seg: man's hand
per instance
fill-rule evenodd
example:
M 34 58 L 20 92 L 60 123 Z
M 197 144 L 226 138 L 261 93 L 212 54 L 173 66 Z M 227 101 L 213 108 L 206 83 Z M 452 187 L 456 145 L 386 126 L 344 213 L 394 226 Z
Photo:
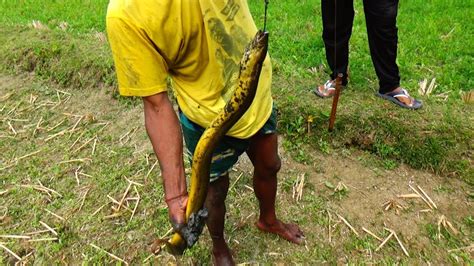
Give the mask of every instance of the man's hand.
M 168 205 L 169 211 L 169 216 L 173 227 L 185 224 L 185 215 L 188 198 L 186 188 L 186 180 L 184 171 L 183 154 L 183 139 L 181 129 L 178 118 L 175 112 L 166 92 L 162 92 L 154 95 L 143 98 L 146 129 L 158 159 L 163 179 L 163 185 L 165 193 L 165 200 Z

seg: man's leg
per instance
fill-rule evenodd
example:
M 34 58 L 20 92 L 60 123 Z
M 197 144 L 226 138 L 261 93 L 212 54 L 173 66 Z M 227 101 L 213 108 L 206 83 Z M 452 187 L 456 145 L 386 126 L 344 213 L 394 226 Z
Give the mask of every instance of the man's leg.
M 325 83 L 317 87 L 313 92 L 318 96 L 324 98 L 332 97 L 335 93 L 335 79 L 337 75 L 341 73 L 343 74 L 342 84 L 343 86 L 347 85 L 349 54 L 349 41 L 352 31 L 354 13 L 353 4 L 353 0 L 322 0 L 321 2 L 323 29 L 323 33 L 322 35 L 325 46 L 326 58 L 331 71 L 331 78 Z
M 322 36 L 324 41 L 327 61 L 332 72 L 331 79 L 335 79 L 338 73 L 343 73 L 345 78 L 347 78 L 348 63 L 349 57 L 349 41 L 352 31 L 354 13 L 353 4 L 353 0 L 340 0 L 336 1 L 332 0 L 322 0 L 321 3 L 322 12 L 323 32 Z M 345 79 L 343 85 L 348 81 Z
M 209 184 L 205 205 L 208 210 L 208 217 L 206 222 L 213 244 L 213 261 L 215 265 L 235 265 L 229 248 L 224 238 L 224 225 L 226 209 L 225 202 L 229 186 L 229 178 L 227 174 L 214 181 Z
M 364 0 L 364 7 L 369 44 L 371 56 L 376 73 L 379 79 L 380 93 L 387 93 L 398 87 L 400 82 L 399 70 L 396 62 L 397 54 L 398 32 L 396 24 L 398 9 L 398 0 Z
M 260 230 L 277 234 L 289 241 L 299 244 L 302 243 L 304 235 L 297 225 L 293 224 L 286 224 L 282 222 L 276 217 L 275 208 L 275 202 L 277 187 L 277 174 L 280 168 L 281 162 L 278 153 L 277 133 L 271 134 L 258 134 L 251 138 L 250 142 L 250 146 L 247 153 L 253 164 L 254 168 L 253 185 L 256 196 L 259 202 L 260 212 L 260 216 L 256 225 Z
M 400 87 L 400 77 L 398 67 L 396 63 L 398 39 L 398 30 L 396 25 L 396 21 L 398 12 L 398 0 L 364 0 L 364 6 L 371 57 L 379 80 L 379 91 L 378 95 L 383 98 L 387 99 L 403 107 L 411 109 L 419 109 L 423 104 L 409 95 L 408 92 Z

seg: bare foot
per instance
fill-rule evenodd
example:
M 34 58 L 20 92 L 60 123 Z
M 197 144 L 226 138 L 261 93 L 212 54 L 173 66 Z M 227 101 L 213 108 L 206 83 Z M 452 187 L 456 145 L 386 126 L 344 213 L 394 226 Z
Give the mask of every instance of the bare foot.
M 263 231 L 276 234 L 285 239 L 291 242 L 298 244 L 302 244 L 302 243 L 304 239 L 304 235 L 303 233 L 298 226 L 299 225 L 294 224 L 284 223 L 279 220 L 277 220 L 274 224 L 270 225 L 267 224 L 259 220 L 255 225 L 262 231 Z
M 212 257 L 213 265 L 220 266 L 235 265 L 235 263 L 233 259 L 230 251 L 227 246 L 218 251 L 217 250 L 213 250 L 213 251 Z

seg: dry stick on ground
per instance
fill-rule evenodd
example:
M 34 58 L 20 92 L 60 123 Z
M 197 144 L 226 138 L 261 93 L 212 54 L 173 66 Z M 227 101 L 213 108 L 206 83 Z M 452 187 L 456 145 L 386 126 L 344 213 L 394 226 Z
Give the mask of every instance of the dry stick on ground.
M 21 257 L 19 256 L 15 253 L 2 244 L 0 244 L 1 249 L 2 248 L 17 259 L 17 260 L 21 260 Z
M 19 122 L 29 122 L 29 120 L 27 119 L 11 118 L 7 119 L 10 121 Z M 33 124 L 28 124 L 30 125 L 26 125 L 29 127 Z
M 397 215 L 399 215 L 399 210 L 403 210 L 407 208 L 404 206 L 395 199 L 390 199 L 392 200 L 389 200 L 384 203 L 383 202 L 384 210 L 387 211 L 391 209 L 395 209 Z
M 83 131 L 79 136 L 73 143 L 69 148 L 69 150 L 71 150 L 79 140 L 86 132 L 87 131 Z
M 9 191 L 10 190 L 6 190 L 4 191 L 0 191 L 0 196 L 1 196 L 8 193 Z
M 424 213 L 429 212 L 433 212 L 433 210 L 431 209 L 421 209 L 423 210 L 419 210 L 418 213 Z
M 301 200 L 303 192 L 304 185 L 305 179 L 305 175 L 304 173 L 300 175 L 299 175 L 294 186 L 293 187 L 293 199 L 295 199 L 297 201 Z
M 394 235 L 398 243 L 406 256 L 409 257 L 409 255 L 408 251 L 407 251 L 402 243 L 398 237 L 397 233 L 393 230 L 388 228 L 383 228 L 386 230 L 390 232 Z
M 117 208 L 112 207 L 115 211 L 119 211 L 121 207 L 123 204 L 125 197 L 127 196 L 132 185 L 130 182 L 129 183 L 121 199 L 118 204 Z
M 87 188 L 87 189 L 84 194 L 82 198 L 81 204 L 78 210 L 79 211 L 81 210 L 83 206 L 87 195 L 91 188 Z
M 149 155 L 147 154 L 145 154 L 145 157 L 146 165 L 149 165 Z M 155 165 L 157 162 L 156 160 Z
M 58 234 L 54 229 L 45 223 L 41 221 L 40 222 L 41 226 L 42 225 L 52 233 L 57 236 Z
M 6 101 L 7 100 L 13 95 L 15 94 L 11 92 L 10 92 L 4 95 L 0 96 L 0 102 Z
M 254 192 L 254 189 L 251 187 L 247 185 L 245 185 L 243 186 L 252 192 Z
M 56 89 L 55 89 L 57 93 L 62 93 L 62 94 L 70 96 L 71 94 L 71 93 L 64 91 Z
M 375 234 L 364 227 L 362 227 L 362 230 L 370 235 L 380 241 L 384 240 L 383 239 L 379 237 Z
M 15 105 L 17 106 L 15 106 L 5 115 L 8 116 L 12 113 L 18 108 L 21 103 L 22 102 L 19 102 Z
M 15 165 L 21 160 L 34 155 L 42 151 L 42 149 L 40 149 L 36 151 L 19 157 L 14 159 L 12 163 L 11 164 L 4 167 L 0 169 L 1 170 L 2 170 L 6 169 Z
M 119 140 L 120 144 L 123 145 L 127 143 L 132 137 L 135 132 L 137 131 L 138 127 L 135 127 L 133 128 L 123 135 L 121 137 Z M 123 138 L 124 139 L 126 138 L 125 142 L 122 142 Z
M 427 199 L 433 206 L 436 210 L 437 209 L 437 205 L 434 202 L 422 188 L 418 185 L 417 186 L 417 187 Z
M 331 220 L 332 218 L 330 213 L 329 210 L 326 209 L 326 211 L 328 215 L 328 237 L 330 244 L 332 240 L 332 236 L 331 234 L 332 230 L 331 229 Z
M 110 203 L 105 203 L 107 204 L 104 204 L 101 206 L 95 211 L 90 215 L 93 216 L 95 215 L 106 206 Z
M 423 201 L 427 204 L 430 209 L 434 209 L 434 207 L 428 202 L 429 201 L 425 199 L 415 188 L 410 185 L 412 184 L 409 184 L 409 186 L 414 192 L 420 196 Z
M 469 251 L 473 250 L 474 252 L 474 244 L 471 244 L 471 245 L 464 247 L 454 249 L 448 250 L 449 253 L 457 251 L 463 251 L 465 250 Z
M 19 112 L 21 114 L 26 111 L 29 112 L 35 107 L 31 105 L 24 107 L 21 109 L 17 111 L 17 116 Z
M 30 104 L 34 104 L 38 98 L 38 96 L 36 95 L 30 94 L 29 102 Z
M 70 130 L 71 134 L 72 136 L 72 134 L 79 123 L 83 120 L 84 116 L 80 116 L 76 122 Z
M 10 129 L 13 133 L 15 135 L 17 135 L 17 132 L 16 131 L 10 122 L 9 120 L 7 123 L 8 124 Z
M 78 118 L 85 115 L 81 115 L 70 113 L 65 112 L 61 114 L 65 116 L 76 117 Z
M 394 235 L 396 239 L 403 251 L 406 256 L 409 257 L 409 255 L 408 251 L 407 251 L 402 243 L 398 237 L 398 236 L 395 232 Z
M 55 102 L 49 101 L 42 101 L 44 102 L 40 102 L 35 108 L 35 110 L 36 110 L 45 106 L 51 106 L 55 105 Z
M 452 232 L 456 235 L 459 233 L 447 219 L 444 215 L 441 215 L 439 218 L 437 225 L 438 225 L 438 232 L 439 232 L 438 236 L 440 239 L 441 235 L 441 226 L 442 224 L 444 229 L 445 227 L 445 230 L 451 229 Z
M 106 196 L 111 200 L 111 202 L 116 204 L 118 205 L 121 203 L 109 195 Z M 124 205 L 121 206 L 123 207 L 127 210 L 131 212 L 132 210 L 126 206 Z M 114 207 L 112 207 L 113 210 L 117 212 L 118 211 L 120 211 Z
M 87 161 L 92 161 L 92 159 L 88 158 L 83 158 L 79 159 L 74 159 L 62 161 L 58 163 L 58 165 L 61 164 L 69 163 L 74 162 L 79 162 L 83 163 Z
M 43 150 L 41 149 L 40 149 L 36 151 L 22 156 L 15 159 L 15 161 L 19 161 L 28 157 L 35 155 Z
M 32 237 L 25 235 L 0 235 L 0 238 L 4 238 L 17 239 L 29 239 Z
M 108 255 L 113 258 L 126 264 L 127 265 L 129 264 L 124 260 L 117 256 L 99 247 L 91 243 L 89 245 L 95 248 L 96 249 L 106 253 Z
M 49 192 L 49 191 L 39 186 L 35 185 L 20 185 L 20 187 L 31 188 L 38 191 L 46 193 L 49 197 L 53 197 L 52 196 Z
M 143 187 L 144 185 L 135 181 L 131 180 L 126 177 L 124 177 L 127 181 L 133 185 Z
M 145 181 L 154 169 L 155 167 L 158 163 L 158 161 L 155 161 L 155 162 L 152 166 L 147 173 L 145 177 Z
M 0 171 L 7 169 L 16 165 L 18 163 L 14 161 L 14 162 L 10 164 L 5 166 L 5 167 L 0 168 Z
M 82 166 L 79 166 L 75 171 L 75 177 L 77 185 L 80 185 L 80 181 L 78 177 L 78 173 L 80 170 Z
M 78 173 L 78 175 L 80 175 L 91 178 L 94 176 L 87 174 L 86 174 L 81 171 L 81 172 Z
M 135 206 L 133 210 L 130 218 L 129 221 L 131 221 L 135 213 L 137 208 L 140 201 L 140 195 L 137 189 L 136 190 L 136 186 L 132 187 L 134 188 L 136 195 L 137 193 L 138 199 L 137 198 L 136 202 Z
M 128 202 L 129 201 L 135 201 L 139 199 L 139 197 L 128 197 L 124 200 Z
M 96 138 L 94 137 L 91 138 L 84 143 L 79 147 L 75 149 L 72 153 L 75 153 L 83 148 L 93 140 Z
M 95 153 L 96 147 L 96 145 L 98 141 L 97 135 L 96 134 L 94 141 L 91 154 L 92 155 L 96 154 Z
M 33 137 L 35 136 L 38 129 L 40 129 L 40 126 L 43 120 L 43 117 L 41 117 L 36 125 L 35 129 L 33 130 L 32 137 Z
M 30 242 L 37 242 L 52 241 L 56 241 L 59 239 L 57 238 L 41 238 L 39 239 L 31 239 L 27 241 Z
M 422 197 L 418 194 L 400 194 L 402 195 L 397 195 L 398 198 L 420 198 Z
M 110 123 L 111 122 L 102 122 L 94 124 L 97 125 L 103 125 L 103 127 L 99 129 L 96 133 L 97 134 L 98 134 L 104 130 Z
M 350 223 L 340 215 L 336 213 L 337 216 L 352 230 L 356 236 L 359 236 L 358 232 L 354 229 Z
M 53 212 L 52 212 L 45 208 L 44 210 L 55 217 L 63 221 L 65 221 L 65 218 L 62 217 L 58 215 Z
M 391 232 L 387 238 L 385 239 L 384 240 L 375 250 L 375 252 L 376 252 L 382 248 L 394 234 L 394 232 Z
M 142 263 L 145 263 L 150 259 L 155 256 L 156 256 L 153 252 L 152 254 L 148 256 L 148 257 L 144 259 Z M 159 252 L 159 251 L 160 250 L 156 251 Z
M 66 119 L 61 120 L 59 123 L 58 123 L 52 127 L 49 128 L 45 131 L 48 132 L 49 132 L 60 126 L 60 125 L 66 121 Z
M 243 175 L 245 173 L 241 172 L 240 174 L 230 187 L 229 191 L 232 191 L 236 184 L 240 179 Z
M 60 197 L 62 197 L 62 195 L 56 191 L 47 187 L 42 184 L 40 180 L 37 180 L 41 187 L 42 188 L 59 196 Z
M 46 229 L 45 230 L 41 230 L 32 232 L 25 233 L 25 235 L 32 235 L 41 234 L 46 232 L 50 232 L 50 230 Z
M 28 260 L 27 260 L 34 252 L 35 251 L 31 251 L 31 252 L 21 258 L 21 260 L 20 260 L 15 263 L 15 266 L 18 265 L 27 265 Z

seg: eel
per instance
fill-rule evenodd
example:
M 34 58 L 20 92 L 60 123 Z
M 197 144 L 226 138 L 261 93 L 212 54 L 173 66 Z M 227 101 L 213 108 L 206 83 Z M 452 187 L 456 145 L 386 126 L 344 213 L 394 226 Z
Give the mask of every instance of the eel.
M 239 76 L 237 82 L 237 86 L 230 99 L 216 117 L 204 131 L 197 145 L 193 156 L 190 183 L 191 181 L 186 214 L 186 226 L 177 229 L 173 236 L 168 240 L 166 244 L 168 251 L 173 254 L 182 254 L 186 248 L 193 246 L 202 232 L 207 215 L 207 211 L 203 206 L 206 198 L 210 175 L 210 168 L 213 152 L 218 144 L 228 131 L 243 115 L 248 109 L 252 103 L 257 90 L 260 73 L 267 53 L 268 45 L 268 32 L 259 30 L 246 48 L 240 63 Z

